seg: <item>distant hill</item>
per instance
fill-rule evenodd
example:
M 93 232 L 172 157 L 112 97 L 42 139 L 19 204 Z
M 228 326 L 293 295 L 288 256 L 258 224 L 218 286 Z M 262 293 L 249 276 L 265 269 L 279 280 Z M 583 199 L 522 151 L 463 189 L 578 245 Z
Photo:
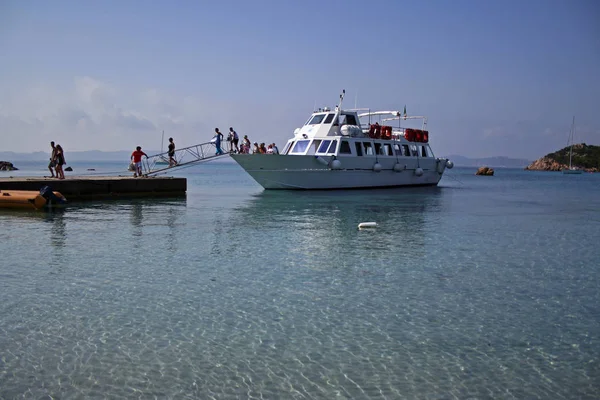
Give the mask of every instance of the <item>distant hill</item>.
M 511 158 L 502 156 L 481 158 L 469 158 L 458 155 L 452 155 L 445 157 L 453 162 L 456 166 L 477 167 L 485 166 L 492 167 L 518 168 L 522 168 L 526 166 L 531 162 L 530 160 Z
M 600 172 L 600 146 L 588 145 L 583 143 L 574 145 L 573 144 L 572 166 L 590 172 Z M 559 171 L 569 167 L 569 160 L 570 146 L 549 154 L 528 165 L 525 169 L 530 170 Z

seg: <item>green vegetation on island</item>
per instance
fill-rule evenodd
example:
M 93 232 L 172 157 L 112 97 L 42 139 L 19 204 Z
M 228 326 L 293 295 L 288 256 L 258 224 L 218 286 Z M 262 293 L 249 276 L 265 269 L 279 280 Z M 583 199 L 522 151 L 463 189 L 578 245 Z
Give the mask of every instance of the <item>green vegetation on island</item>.
M 588 145 L 582 143 L 573 145 L 572 152 L 572 158 L 571 162 L 572 166 L 589 172 L 600 172 L 600 146 Z M 570 146 L 567 147 L 545 156 L 535 161 L 524 169 L 528 170 L 559 171 L 569 167 L 569 162 Z

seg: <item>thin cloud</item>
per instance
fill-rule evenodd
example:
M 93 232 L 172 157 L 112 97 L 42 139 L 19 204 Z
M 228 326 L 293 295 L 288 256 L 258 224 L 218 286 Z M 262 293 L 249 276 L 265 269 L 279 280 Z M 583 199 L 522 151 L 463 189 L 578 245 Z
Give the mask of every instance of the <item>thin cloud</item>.
M 42 85 L 26 88 L 16 93 L 0 94 L 0 135 L 11 140 L 2 140 L 0 151 L 32 152 L 46 149 L 49 140 L 55 140 L 71 150 L 123 150 L 142 144 L 147 148 L 160 148 L 160 131 L 164 130 L 179 137 L 178 143 L 194 144 L 210 139 L 212 128 L 208 127 L 218 122 L 232 125 L 236 122 L 230 110 L 240 109 L 231 104 L 209 102 L 193 96 L 179 96 L 163 92 L 154 88 L 139 90 L 125 90 L 90 77 L 76 77 L 66 89 Z M 248 111 L 237 114 L 248 117 Z

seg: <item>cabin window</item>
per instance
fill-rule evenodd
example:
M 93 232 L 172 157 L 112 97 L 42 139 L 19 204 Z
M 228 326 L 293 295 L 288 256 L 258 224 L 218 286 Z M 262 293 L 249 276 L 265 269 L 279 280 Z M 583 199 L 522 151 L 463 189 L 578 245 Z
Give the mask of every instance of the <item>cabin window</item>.
M 346 118 L 346 124 L 351 125 L 359 125 L 356 120 L 355 116 L 353 115 L 347 115 Z
M 330 140 L 323 140 L 320 145 L 317 152 L 320 153 L 326 153 L 329 146 L 331 142 Z
M 340 154 L 351 154 L 351 148 L 349 142 L 345 140 L 342 140 L 340 146 Z
M 386 143 L 383 146 L 383 150 L 382 154 L 384 155 L 388 155 L 389 156 L 393 155 L 392 149 L 390 144 Z
M 402 155 L 406 157 L 410 157 L 410 153 L 409 146 L 407 145 L 402 145 L 403 153 Z
M 321 124 L 326 115 L 327 114 L 316 114 L 318 115 L 314 115 L 312 119 L 306 124 L 308 125 L 314 125 Z
M 410 152 L 411 156 L 414 157 L 418 157 L 418 150 L 416 145 L 412 144 L 410 146 L 409 144 Z
M 325 124 L 327 124 L 331 123 L 335 115 L 336 114 L 328 114 L 325 120 L 324 121 Z
M 293 141 L 289 142 L 288 142 L 283 150 L 282 154 L 287 154 L 289 150 L 294 143 Z
M 368 142 L 363 142 L 364 147 L 365 151 L 365 155 L 374 155 L 374 151 L 372 145 L 372 143 Z
M 425 145 L 424 148 L 425 146 L 428 156 L 429 157 L 433 157 L 431 158 L 435 157 L 432 151 L 432 150 L 429 145 Z
M 333 140 L 327 152 L 330 153 L 335 153 L 337 146 L 337 140 Z
M 374 143 L 375 153 L 375 154 L 382 155 L 382 145 L 383 144 L 375 142 L 377 143 Z
M 432 153 L 431 149 L 428 145 L 419 146 L 421 147 L 421 157 L 434 157 L 433 153 Z
M 340 115 L 333 125 L 336 126 L 341 125 L 345 125 L 349 122 L 346 122 L 346 120 L 347 116 L 343 114 L 341 115 Z
M 304 153 L 306 150 L 310 142 L 310 140 L 298 140 L 292 149 L 293 150 L 289 153 Z
M 356 152 L 357 156 L 362 156 L 363 154 L 362 148 L 362 144 L 359 142 L 355 142 L 355 144 Z
M 307 154 L 310 155 L 314 155 L 317 151 L 318 148 L 321 143 L 321 140 L 314 140 L 310 146 L 309 146 Z
M 394 154 L 398 156 L 402 156 L 402 150 L 399 144 L 393 144 Z

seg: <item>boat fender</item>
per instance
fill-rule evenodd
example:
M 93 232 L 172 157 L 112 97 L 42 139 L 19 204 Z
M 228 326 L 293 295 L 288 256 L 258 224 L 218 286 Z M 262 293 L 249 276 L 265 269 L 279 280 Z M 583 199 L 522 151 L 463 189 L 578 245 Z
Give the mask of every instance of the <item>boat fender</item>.
M 416 168 L 414 174 L 415 172 L 415 175 L 419 177 L 423 175 L 424 172 L 422 168 Z
M 398 172 L 402 172 L 405 168 L 406 166 L 401 165 L 400 163 L 396 163 L 393 168 L 394 170 L 394 171 Z
M 446 163 L 446 167 L 449 169 L 452 169 L 454 165 L 452 161 L 448 160 Z
M 377 227 L 377 223 L 375 222 L 362 222 L 358 224 L 358 229 L 364 229 L 373 228 Z
M 337 170 L 341 169 L 342 165 L 341 161 L 340 161 L 336 159 L 331 162 L 331 169 Z
M 320 163 L 324 165 L 329 165 L 329 164 L 326 160 L 319 156 L 315 156 L 315 159 Z
M 377 172 L 381 172 L 382 168 L 382 165 L 380 163 L 376 162 L 373 167 L 373 171 Z
M 441 174 L 444 172 L 445 166 L 445 160 L 441 159 L 438 158 L 436 161 L 437 166 L 436 167 L 437 172 Z

